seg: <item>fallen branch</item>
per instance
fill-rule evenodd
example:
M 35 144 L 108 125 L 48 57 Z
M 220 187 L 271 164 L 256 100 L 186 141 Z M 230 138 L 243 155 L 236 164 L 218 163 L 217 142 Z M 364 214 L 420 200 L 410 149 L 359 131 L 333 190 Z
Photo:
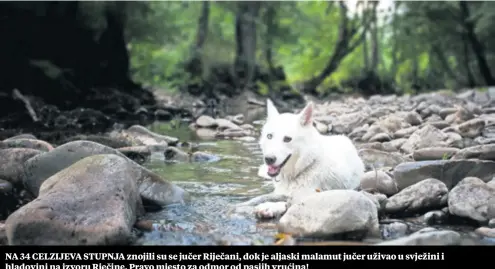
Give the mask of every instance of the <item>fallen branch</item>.
M 24 96 L 22 94 L 18 89 L 14 89 L 12 92 L 13 98 L 21 100 L 25 105 L 26 109 L 27 109 L 29 114 L 34 122 L 38 122 L 39 120 L 35 112 L 28 99 Z

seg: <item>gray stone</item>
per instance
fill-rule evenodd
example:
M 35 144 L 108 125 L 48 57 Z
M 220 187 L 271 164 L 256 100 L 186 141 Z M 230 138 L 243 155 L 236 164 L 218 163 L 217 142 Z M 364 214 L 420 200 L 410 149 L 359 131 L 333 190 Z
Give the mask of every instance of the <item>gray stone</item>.
M 380 229 L 382 233 L 382 237 L 387 240 L 395 239 L 398 238 L 406 236 L 409 231 L 409 227 L 406 223 L 400 222 L 395 222 L 388 224 L 380 225 Z
M 402 190 L 388 199 L 385 204 L 385 212 L 395 214 L 393 213 L 407 214 L 416 213 L 427 209 L 440 208 L 447 204 L 447 198 L 448 190 L 446 185 L 437 179 L 429 178 L 408 187 Z
M 138 216 L 144 213 L 144 211 L 134 178 L 138 176 L 135 170 L 127 159 L 111 154 L 106 155 L 94 155 L 81 160 L 66 168 L 47 179 L 41 187 L 39 197 L 10 215 L 6 221 L 6 233 L 10 245 L 104 245 L 127 244 L 132 240 L 132 228 Z
M 359 149 L 359 154 L 365 164 L 368 168 L 393 167 L 407 160 L 399 154 L 372 149 Z
M 388 241 L 382 242 L 375 245 L 394 245 L 427 246 L 435 246 L 456 245 L 460 245 L 461 241 L 461 237 L 459 233 L 452 231 L 429 231 L 421 232 L 419 231 L 408 236 Z
M 480 135 L 482 131 L 485 126 L 485 121 L 482 119 L 476 118 L 467 121 L 461 124 L 456 127 L 456 131 L 462 136 L 465 137 L 474 138 Z
M 217 125 L 215 119 L 207 115 L 202 115 L 196 119 L 196 122 L 195 122 L 198 127 L 211 128 L 215 128 Z
M 24 163 L 33 157 L 43 153 L 43 151 L 27 148 L 10 148 L 6 149 L 0 149 L 0 178 L 8 181 L 17 186 L 22 186 L 22 183 L 24 171 Z
M 415 161 L 436 160 L 445 160 L 449 159 L 460 150 L 458 148 L 448 147 L 430 147 L 426 148 L 418 149 L 414 151 L 412 156 Z
M 430 161 L 408 162 L 402 163 L 396 166 L 393 171 L 393 176 L 398 185 L 399 191 L 427 178 L 435 178 L 445 183 L 449 190 L 464 178 L 471 176 L 479 178 L 486 182 L 490 181 L 495 175 L 495 162 L 491 161 L 470 159 L 472 160 L 444 160 Z
M 379 230 L 377 209 L 373 201 L 361 193 L 353 190 L 329 190 L 311 195 L 299 202 L 292 205 L 282 217 L 279 222 L 279 232 L 308 236 L 326 236 L 340 234 L 350 232 L 365 232 L 372 235 L 379 235 Z
M 8 139 L 0 142 L 0 149 L 7 148 L 27 148 L 39 150 L 44 151 L 49 151 L 53 149 L 52 145 L 45 141 L 35 139 L 23 138 L 20 138 L 16 139 Z
M 435 147 L 443 147 L 447 146 L 447 142 L 448 136 L 440 130 L 429 124 L 428 124 L 416 131 L 415 131 L 401 147 L 401 151 L 402 150 L 407 153 L 412 153 L 414 150 L 424 148 L 437 146 Z
M 393 178 L 392 178 L 386 173 L 382 171 L 370 171 L 365 173 L 361 179 L 360 186 L 362 190 L 375 190 L 381 193 L 389 196 L 398 193 L 397 184 Z
M 429 225 L 442 224 L 444 223 L 448 216 L 447 215 L 444 211 L 440 210 L 435 210 L 433 211 L 427 212 L 423 217 L 424 222 Z
M 495 144 L 489 144 L 485 145 L 480 145 L 466 148 L 462 149 L 459 151 L 454 155 L 453 155 L 452 159 L 471 159 L 476 158 L 474 159 L 490 160 L 495 161 Z
M 113 154 L 127 159 L 139 173 L 140 176 L 136 178 L 141 196 L 150 202 L 160 205 L 165 205 L 182 202 L 188 199 L 188 194 L 181 188 L 173 184 L 162 178 L 153 172 L 141 166 L 129 159 L 123 154 L 116 150 L 94 142 L 86 141 L 73 141 L 58 147 L 51 151 L 35 156 L 24 163 L 24 175 L 23 180 L 24 184 L 29 191 L 37 197 L 39 188 L 45 180 L 60 171 L 70 166 L 80 160 L 93 155 L 106 154 Z
M 450 191 L 448 200 L 449 210 L 451 214 L 462 217 L 467 217 L 482 223 L 488 222 L 491 219 L 495 218 L 495 188 L 493 188 L 478 178 L 474 177 L 466 177 L 456 186 Z

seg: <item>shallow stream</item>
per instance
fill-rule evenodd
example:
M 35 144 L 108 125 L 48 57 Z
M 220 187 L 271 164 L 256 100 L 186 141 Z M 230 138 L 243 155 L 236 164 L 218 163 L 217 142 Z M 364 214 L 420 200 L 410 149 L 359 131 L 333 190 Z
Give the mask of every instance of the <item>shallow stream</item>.
M 256 141 L 248 142 L 229 140 L 208 141 L 200 140 L 185 126 L 177 129 L 170 129 L 166 126 L 152 126 L 151 130 L 160 133 L 166 133 L 178 137 L 183 141 L 198 142 L 200 151 L 211 153 L 219 157 L 218 161 L 203 163 L 166 163 L 162 160 L 153 160 L 145 165 L 162 176 L 188 191 L 192 196 L 192 201 L 185 205 L 174 205 L 157 212 L 147 214 L 146 219 L 152 220 L 156 223 L 162 223 L 163 229 L 145 234 L 141 240 L 143 244 L 175 245 L 214 244 L 225 242 L 232 244 L 250 244 L 254 241 L 261 244 L 273 242 L 273 236 L 276 232 L 274 225 L 269 223 L 257 224 L 255 219 L 229 215 L 229 207 L 234 204 L 271 191 L 270 182 L 262 179 L 256 175 L 261 161 L 261 153 Z

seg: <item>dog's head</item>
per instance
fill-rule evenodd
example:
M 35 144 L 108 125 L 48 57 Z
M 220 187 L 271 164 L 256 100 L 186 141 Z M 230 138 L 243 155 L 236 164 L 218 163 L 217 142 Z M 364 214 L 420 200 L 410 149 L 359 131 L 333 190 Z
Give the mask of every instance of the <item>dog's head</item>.
M 293 157 L 299 153 L 299 150 L 307 144 L 306 139 L 311 139 L 311 134 L 314 130 L 312 117 L 313 111 L 313 102 L 308 103 L 304 109 L 299 114 L 287 113 L 279 113 L 270 99 L 267 99 L 267 117 L 266 122 L 262 129 L 259 143 L 263 154 L 263 159 L 268 168 L 266 173 L 271 177 L 276 177 L 280 172 L 286 163 Z

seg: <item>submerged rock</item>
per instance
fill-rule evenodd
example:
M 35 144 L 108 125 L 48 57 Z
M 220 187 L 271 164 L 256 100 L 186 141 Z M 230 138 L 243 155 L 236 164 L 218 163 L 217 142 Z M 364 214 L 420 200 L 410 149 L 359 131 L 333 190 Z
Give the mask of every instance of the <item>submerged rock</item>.
M 192 162 L 214 162 L 219 160 L 221 159 L 217 156 L 206 152 L 195 151 L 197 152 L 192 153 L 190 158 Z
M 178 148 L 174 147 L 168 147 L 164 152 L 165 161 L 170 162 L 188 162 L 190 159 L 190 155 L 182 150 Z

